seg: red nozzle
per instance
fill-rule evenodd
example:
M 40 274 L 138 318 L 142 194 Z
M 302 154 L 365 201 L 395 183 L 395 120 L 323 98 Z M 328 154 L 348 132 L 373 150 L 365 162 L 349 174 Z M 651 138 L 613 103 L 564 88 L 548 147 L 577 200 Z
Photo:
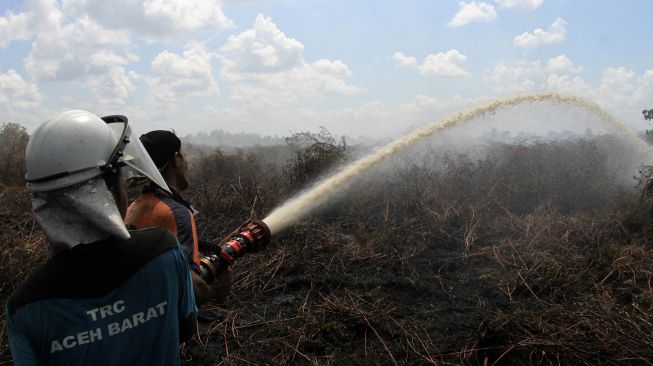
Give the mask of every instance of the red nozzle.
M 253 221 L 248 224 L 241 230 L 240 234 L 248 239 L 252 246 L 250 249 L 252 251 L 256 251 L 268 245 L 271 241 L 271 232 L 268 226 L 262 221 Z
M 210 283 L 221 273 L 230 266 L 239 258 L 247 253 L 256 251 L 268 245 L 271 241 L 271 232 L 268 226 L 262 221 L 251 221 L 239 231 L 240 232 L 228 240 L 225 244 L 221 245 L 219 254 L 215 254 L 211 256 L 205 257 L 200 260 L 200 272 L 203 279 Z

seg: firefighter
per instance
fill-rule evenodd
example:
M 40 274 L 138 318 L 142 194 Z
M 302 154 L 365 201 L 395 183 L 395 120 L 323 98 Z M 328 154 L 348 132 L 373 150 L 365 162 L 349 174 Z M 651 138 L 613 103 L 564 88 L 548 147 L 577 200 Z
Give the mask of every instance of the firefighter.
M 125 221 L 129 227 L 139 228 L 154 227 L 159 227 L 168 229 L 176 236 L 184 249 L 188 259 L 191 272 L 195 297 L 198 306 L 203 304 L 214 298 L 219 302 L 223 302 L 229 294 L 230 286 L 230 279 L 229 272 L 224 272 L 211 286 L 200 276 L 200 251 L 195 219 L 196 211 L 191 204 L 182 197 L 180 192 L 189 187 L 188 166 L 187 160 L 181 150 L 181 141 L 172 131 L 156 130 L 145 134 L 140 137 L 141 142 L 156 165 L 170 190 L 166 191 L 157 185 L 151 184 L 144 189 L 143 194 L 129 206 Z
M 165 192 L 168 188 L 138 139 L 133 137 L 126 116 L 99 117 L 87 111 L 73 110 L 58 115 L 39 126 L 31 136 L 26 150 L 27 186 L 33 192 L 32 205 L 35 216 L 47 239 L 51 255 L 45 264 L 34 270 L 21 286 L 11 295 L 6 304 L 7 332 L 11 351 L 15 365 L 57 364 L 94 365 L 180 365 L 180 344 L 191 338 L 195 331 L 197 312 L 188 265 L 184 252 L 172 234 L 162 229 L 127 230 L 122 220 L 127 206 L 125 176 L 136 173 L 147 177 Z

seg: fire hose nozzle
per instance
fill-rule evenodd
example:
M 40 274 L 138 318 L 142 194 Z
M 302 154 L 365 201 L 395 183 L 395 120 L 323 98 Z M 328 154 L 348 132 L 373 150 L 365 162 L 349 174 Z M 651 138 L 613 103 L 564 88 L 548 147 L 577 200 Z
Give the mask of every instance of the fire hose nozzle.
M 214 254 L 200 259 L 200 276 L 208 283 L 212 282 L 225 270 L 230 266 L 239 258 L 247 253 L 255 252 L 267 246 L 271 241 L 272 236 L 269 227 L 262 221 L 252 221 L 240 230 L 240 232 L 228 240 L 225 244 L 221 245 L 219 254 Z

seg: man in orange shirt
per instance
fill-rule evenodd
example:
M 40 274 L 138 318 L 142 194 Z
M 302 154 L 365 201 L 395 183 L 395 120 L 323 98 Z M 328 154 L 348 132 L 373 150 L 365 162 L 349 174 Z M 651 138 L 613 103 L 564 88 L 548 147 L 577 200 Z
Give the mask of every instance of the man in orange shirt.
M 195 219 L 196 210 L 178 193 L 189 187 L 188 170 L 188 164 L 181 151 L 181 140 L 171 131 L 156 130 L 140 136 L 140 140 L 154 162 L 170 189 L 170 193 L 161 189 L 154 185 L 150 185 L 144 190 L 142 195 L 129 206 L 125 221 L 128 226 L 136 228 L 159 227 L 168 229 L 175 235 L 184 250 L 190 266 L 193 285 L 196 301 L 198 305 L 204 304 L 212 298 L 223 300 L 229 295 L 230 281 L 228 271 L 221 275 L 213 284 L 209 285 L 200 275 L 200 257 Z

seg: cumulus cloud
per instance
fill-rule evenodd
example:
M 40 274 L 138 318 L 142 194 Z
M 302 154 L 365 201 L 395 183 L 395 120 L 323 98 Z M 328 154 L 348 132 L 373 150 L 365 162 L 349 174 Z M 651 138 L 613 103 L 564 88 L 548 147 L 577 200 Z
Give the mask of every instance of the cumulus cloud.
M 304 106 L 292 109 L 263 105 L 259 109 L 239 106 L 227 108 L 213 108 L 193 114 L 191 118 L 199 123 L 200 128 L 209 129 L 217 123 L 223 126 L 232 126 L 237 130 L 258 131 L 264 133 L 288 133 L 294 131 L 316 130 L 319 126 L 326 126 L 332 133 L 382 138 L 391 136 L 396 137 L 427 123 L 465 108 L 476 105 L 481 101 L 462 97 L 454 97 L 445 99 L 426 95 L 418 95 L 411 99 L 397 104 L 371 100 L 352 107 L 321 110 Z M 482 100 L 492 96 L 511 95 L 517 92 L 531 92 L 552 91 L 581 96 L 593 101 L 613 113 L 622 121 L 634 120 L 641 123 L 641 109 L 648 108 L 653 96 L 653 69 L 640 74 L 623 67 L 606 68 L 599 82 L 591 84 L 568 69 L 549 69 L 550 62 L 556 64 L 555 58 L 548 60 L 499 64 L 485 74 L 485 81 L 497 87 Z M 259 116 L 265 111 L 265 119 Z M 262 96 L 267 95 L 261 89 Z M 263 103 L 269 101 L 263 98 Z M 235 120 L 240 124 L 235 126 Z M 574 65 L 571 69 L 579 67 Z
M 25 59 L 24 69 L 35 82 L 64 82 L 80 92 L 78 96 L 65 96 L 69 101 L 92 107 L 109 110 L 126 108 L 141 85 L 149 86 L 153 92 L 150 99 L 171 104 L 186 96 L 218 95 L 218 89 L 207 54 L 191 50 L 185 51 L 183 55 L 163 53 L 152 61 L 152 74 L 147 76 L 138 74 L 130 69 L 130 65 L 141 60 L 136 51 L 141 40 L 177 40 L 194 36 L 200 31 L 208 29 L 222 29 L 232 26 L 232 22 L 225 17 L 217 0 L 180 1 L 176 0 L 118 0 L 114 1 L 86 0 L 26 0 L 19 12 L 6 12 L 0 19 L 0 48 L 13 41 L 23 39 L 31 40 L 31 49 Z M 148 101 L 148 105 L 162 105 Z
M 56 27 L 59 23 L 62 16 L 57 4 L 56 0 L 26 0 L 23 7 L 23 11 L 16 13 L 8 10 L 0 19 L 0 47 L 5 47 L 13 41 L 30 39 L 40 32 L 47 31 Z
M 550 90 L 567 94 L 582 96 L 588 98 L 593 99 L 595 98 L 593 89 L 582 77 L 565 74 L 552 73 L 547 75 L 541 86 L 541 90 Z
M 285 108 L 291 105 L 296 104 L 303 100 L 319 100 L 332 96 L 347 96 L 356 95 L 362 92 L 360 88 L 346 83 L 342 78 L 351 74 L 349 68 L 340 61 L 319 60 L 312 63 L 304 63 L 300 66 L 289 71 L 257 75 L 256 77 L 234 85 L 230 99 L 238 104 L 247 105 L 266 114 L 265 109 L 274 109 Z
M 500 63 L 491 70 L 486 71 L 484 75 L 484 81 L 492 86 L 493 91 L 500 93 L 516 93 L 533 91 L 544 76 L 542 66 L 540 61 L 521 61 L 514 64 L 504 63 Z
M 611 67 L 604 69 L 598 86 L 583 96 L 590 97 L 609 110 L 614 112 L 617 116 L 623 120 L 629 120 L 634 119 L 641 123 L 641 110 L 651 108 L 651 100 L 653 100 L 653 69 L 647 70 L 640 75 L 640 74 L 623 66 L 618 67 Z
M 3 93 L 0 93 L 0 103 L 8 104 L 25 109 L 32 107 L 35 103 L 39 103 L 42 99 L 38 86 L 33 83 L 25 81 L 15 70 L 11 69 L 0 75 L 0 89 Z
M 561 55 L 544 62 L 539 60 L 531 61 L 520 61 L 513 63 L 499 63 L 492 70 L 487 70 L 484 74 L 484 81 L 492 86 L 494 92 L 506 93 L 531 92 L 550 89 L 554 90 L 569 91 L 572 84 L 581 90 L 579 81 L 580 79 L 574 79 L 574 75 L 583 71 L 584 67 L 575 65 L 574 62 L 565 55 Z
M 451 78 L 468 77 L 472 75 L 465 69 L 466 56 L 456 49 L 452 49 L 446 52 L 442 52 L 428 55 L 420 65 L 414 57 L 405 55 L 401 52 L 395 52 L 393 56 L 394 60 L 397 61 L 397 66 L 405 68 L 416 68 L 424 76 L 443 78 Z
M 532 33 L 525 32 L 515 37 L 513 43 L 515 46 L 526 49 L 534 48 L 542 44 L 556 43 L 564 41 L 566 36 L 566 21 L 560 18 L 556 18 L 547 31 L 540 28 L 535 29 Z
M 407 68 L 417 67 L 417 62 L 415 58 L 411 56 L 407 56 L 401 52 L 396 52 L 393 54 L 393 58 L 396 62 L 397 60 L 397 65 L 398 67 Z
M 271 73 L 290 70 L 303 64 L 303 52 L 304 46 L 298 41 L 285 35 L 276 25 L 271 18 L 259 14 L 252 28 L 234 36 L 230 36 L 227 44 L 220 49 L 225 56 L 222 61 L 222 74 L 224 78 L 237 80 L 248 74 L 252 75 L 266 73 Z
M 549 59 L 547 63 L 547 70 L 553 72 L 561 72 L 580 73 L 585 69 L 581 66 L 575 66 L 572 60 L 571 60 L 565 55 L 561 55 L 554 58 Z
M 135 83 L 140 77 L 136 73 L 128 71 L 121 67 L 112 67 L 102 74 L 92 77 L 87 78 L 83 82 L 91 91 L 95 97 L 98 104 L 103 108 L 113 109 L 122 107 L 130 101 L 132 94 L 136 89 Z
M 233 26 L 233 22 L 223 14 L 219 0 L 115 0 L 111 1 L 99 0 L 25 0 L 23 11 L 18 13 L 7 11 L 0 19 L 0 47 L 4 47 L 12 41 L 31 38 L 58 26 L 67 19 L 87 18 L 105 28 L 115 31 L 127 31 L 130 35 L 147 39 L 187 39 L 205 29 L 225 29 Z
M 495 0 L 502 8 L 511 8 L 532 9 L 536 9 L 542 5 L 543 0 Z
M 4 16 L 0 18 L 0 47 L 6 47 L 11 42 L 15 40 L 28 39 L 32 37 L 32 31 L 29 26 L 29 18 L 26 13 L 18 13 L 6 12 Z
M 603 70 L 600 80 L 596 83 L 589 83 L 578 74 L 585 68 L 576 65 L 564 54 L 544 62 L 540 61 L 521 61 L 514 63 L 500 63 L 492 69 L 486 71 L 484 75 L 484 81 L 491 86 L 494 92 L 500 94 L 508 94 L 528 92 L 552 91 L 581 96 L 595 102 L 606 109 L 616 114 L 619 119 L 638 122 L 641 110 L 647 108 L 653 98 L 653 70 L 648 70 L 640 74 L 623 66 L 617 67 L 609 67 Z
M 63 0 L 63 9 L 68 14 L 79 16 L 87 15 L 107 28 L 127 30 L 132 34 L 149 39 L 172 39 L 187 38 L 204 29 L 225 29 L 233 26 L 233 22 L 223 14 L 219 0 L 196 0 L 192 1 L 178 0 L 116 0 L 112 1 L 98 0 Z
M 213 69 L 211 62 L 213 55 L 209 54 L 201 45 L 194 45 L 186 50 L 180 55 L 168 51 L 164 51 L 157 55 L 151 63 L 152 74 L 147 81 L 151 94 L 161 101 L 169 103 L 175 103 L 186 97 L 219 95 L 219 90 L 213 74 Z
M 26 60 L 25 67 L 33 78 L 45 80 L 74 80 L 89 75 L 100 74 L 117 65 L 124 65 L 130 60 L 135 60 L 136 56 L 129 54 L 131 44 L 127 32 L 108 30 L 100 26 L 88 17 L 83 17 L 70 24 L 58 25 L 47 31 L 40 33 L 33 42 L 31 51 Z
M 14 121 L 24 123 L 37 122 L 42 120 L 46 114 L 44 108 L 40 107 L 43 97 L 37 85 L 24 79 L 16 70 L 11 69 L 4 73 L 0 73 L 0 111 L 5 121 Z
M 112 106 L 123 105 L 129 101 L 131 95 L 136 89 L 134 82 L 138 78 L 136 74 L 125 69 L 126 64 L 140 60 L 138 56 L 131 52 L 133 45 L 127 32 L 107 29 L 87 15 L 82 15 L 72 20 L 64 13 L 56 0 L 27 0 L 22 12 L 5 18 L 16 18 L 25 19 L 28 24 L 29 32 L 21 34 L 21 38 L 32 39 L 31 49 L 25 60 L 24 66 L 27 73 L 37 82 L 46 81 L 72 82 L 75 87 L 92 97 L 96 106 Z M 40 98 L 33 97 L 27 100 L 35 110 Z
M 344 78 L 353 74 L 348 66 L 340 60 L 321 59 L 311 62 L 304 59 L 303 54 L 304 45 L 298 41 L 285 35 L 269 17 L 258 15 L 252 28 L 229 38 L 227 44 L 220 48 L 221 76 L 224 81 L 235 83 L 230 98 L 233 102 L 249 104 L 253 107 L 266 105 L 273 108 L 294 103 L 303 98 L 318 99 L 332 95 L 356 95 L 362 90 L 345 82 Z
M 421 73 L 426 76 L 443 77 L 467 77 L 472 75 L 464 69 L 464 64 L 466 60 L 466 56 L 455 49 L 451 49 L 445 53 L 432 54 L 427 56 L 424 61 L 419 67 Z
M 475 2 L 477 1 L 466 2 L 462 1 L 459 5 L 460 9 L 454 16 L 448 24 L 451 27 L 458 27 L 466 25 L 472 22 L 485 21 L 485 22 L 494 21 L 497 17 L 496 11 L 493 5 L 483 2 Z
M 609 67 L 603 70 L 601 77 L 597 84 L 590 84 L 579 76 L 568 75 L 550 74 L 542 87 L 547 89 L 583 97 L 593 101 L 603 108 L 614 114 L 619 120 L 639 124 L 643 122 L 641 115 L 642 109 L 648 109 L 653 98 L 653 70 L 648 70 L 640 74 L 623 66 Z
M 27 0 L 20 13 L 7 13 L 0 20 L 0 24 L 7 26 L 0 28 L 0 44 L 5 45 L 14 40 L 21 39 L 33 39 L 31 50 L 25 61 L 25 68 L 35 80 L 73 80 L 89 74 L 99 74 L 117 65 L 123 65 L 138 58 L 128 52 L 132 45 L 126 32 L 108 30 L 87 16 L 81 16 L 72 21 L 62 13 L 57 0 Z
M 613 94 L 617 97 L 633 94 L 636 89 L 636 74 L 635 72 L 624 67 L 620 67 L 616 68 L 608 68 L 603 71 L 599 91 L 604 94 Z

